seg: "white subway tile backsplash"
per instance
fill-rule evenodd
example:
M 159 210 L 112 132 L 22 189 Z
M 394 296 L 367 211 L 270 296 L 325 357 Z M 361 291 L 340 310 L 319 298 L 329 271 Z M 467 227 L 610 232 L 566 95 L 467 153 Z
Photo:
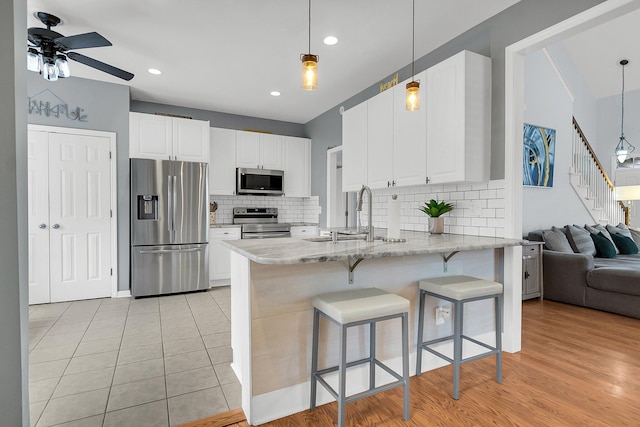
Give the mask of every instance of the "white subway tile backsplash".
M 387 204 L 392 194 L 397 194 L 401 203 L 400 214 L 401 230 L 428 231 L 428 217 L 418 209 L 432 198 L 441 201 L 447 201 L 455 204 L 455 210 L 445 215 L 445 231 L 451 233 L 502 237 L 504 233 L 504 179 L 482 183 L 467 184 L 427 185 L 398 188 L 387 188 L 374 190 L 373 205 L 373 226 L 386 227 L 388 218 Z M 366 209 L 363 209 L 362 221 L 366 224 Z

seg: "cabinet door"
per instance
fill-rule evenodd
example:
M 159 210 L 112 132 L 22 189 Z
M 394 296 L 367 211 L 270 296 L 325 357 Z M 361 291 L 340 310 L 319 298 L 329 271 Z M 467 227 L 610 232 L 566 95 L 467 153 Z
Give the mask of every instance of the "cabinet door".
M 468 51 L 463 51 L 427 70 L 427 169 L 430 183 L 439 183 L 485 181 L 489 180 L 489 168 L 491 128 L 491 59 Z
M 236 136 L 236 131 L 230 129 L 210 128 L 210 144 L 209 193 L 215 195 L 233 195 L 235 192 Z
M 173 155 L 176 160 L 199 162 L 209 162 L 210 141 L 209 138 L 209 121 L 203 121 L 177 118 L 173 118 Z
M 237 131 L 236 138 L 236 163 L 237 167 L 258 168 L 260 161 L 260 147 L 259 149 L 260 141 L 260 134 L 255 132 Z
M 360 190 L 363 184 L 367 184 L 367 102 L 355 106 L 343 113 L 342 120 L 342 139 L 343 151 L 342 188 L 343 192 Z
M 279 170 L 283 169 L 282 158 L 282 138 L 280 135 L 264 134 L 259 134 L 260 162 L 260 168 L 265 169 L 272 169 Z
M 214 228 L 210 230 L 210 236 L 209 240 L 210 246 L 209 251 L 210 257 L 209 280 L 222 280 L 230 278 L 230 250 L 220 243 L 224 240 L 239 240 L 241 236 L 240 228 Z
M 300 238 L 313 237 L 317 236 L 318 232 L 318 226 L 291 226 L 291 237 L 296 238 Z
M 426 134 L 427 130 L 426 85 L 426 72 L 421 72 L 415 76 L 415 80 L 420 82 L 420 92 L 421 108 L 416 111 L 406 111 L 406 83 L 412 80 L 409 79 L 394 87 L 393 138 L 393 169 L 396 186 L 405 186 L 425 184 L 427 175 L 427 141 Z
M 393 180 L 393 146 L 394 142 L 393 137 L 393 90 L 390 89 L 375 96 L 367 101 L 367 136 L 367 178 L 368 186 L 372 188 L 386 188 Z
M 130 158 L 135 158 L 158 159 L 166 160 L 170 159 L 173 153 L 172 132 L 172 118 L 150 114 L 136 113 L 131 112 L 129 116 L 130 120 Z
M 310 149 L 311 142 L 308 138 L 286 137 L 282 137 L 283 148 L 282 153 L 284 176 L 284 188 L 285 196 L 294 197 L 310 197 L 310 171 L 311 167 L 310 160 Z
M 427 69 L 427 167 L 429 179 L 431 184 L 464 181 L 464 140 L 465 136 L 464 117 L 464 64 L 460 57 L 455 56 Z

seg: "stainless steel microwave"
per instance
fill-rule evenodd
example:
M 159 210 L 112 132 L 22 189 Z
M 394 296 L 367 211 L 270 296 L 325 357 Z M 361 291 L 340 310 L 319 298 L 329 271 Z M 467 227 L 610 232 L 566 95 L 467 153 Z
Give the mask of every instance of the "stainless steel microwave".
M 284 194 L 284 171 L 280 170 L 245 168 L 237 168 L 236 187 L 236 194 L 241 195 L 265 195 L 278 196 Z

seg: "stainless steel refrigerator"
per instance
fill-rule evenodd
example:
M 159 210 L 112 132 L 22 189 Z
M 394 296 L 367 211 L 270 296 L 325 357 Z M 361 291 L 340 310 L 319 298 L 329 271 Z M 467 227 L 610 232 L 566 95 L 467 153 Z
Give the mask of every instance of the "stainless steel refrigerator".
M 163 160 L 130 159 L 131 205 L 131 292 L 134 297 L 200 290 L 208 288 L 209 282 L 208 231 L 208 164 L 204 163 Z

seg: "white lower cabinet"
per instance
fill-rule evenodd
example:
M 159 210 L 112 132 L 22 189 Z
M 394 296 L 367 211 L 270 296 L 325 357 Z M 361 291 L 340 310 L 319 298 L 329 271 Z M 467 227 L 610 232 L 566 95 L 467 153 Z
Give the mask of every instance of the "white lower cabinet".
M 226 280 L 230 279 L 230 250 L 220 243 L 225 240 L 241 240 L 241 229 L 238 227 L 226 227 L 224 228 L 211 228 L 209 236 L 209 255 L 210 259 L 209 278 L 211 286 L 216 286 L 216 283 L 212 281 Z
M 291 237 L 298 238 L 313 237 L 318 235 L 318 226 L 291 226 Z

